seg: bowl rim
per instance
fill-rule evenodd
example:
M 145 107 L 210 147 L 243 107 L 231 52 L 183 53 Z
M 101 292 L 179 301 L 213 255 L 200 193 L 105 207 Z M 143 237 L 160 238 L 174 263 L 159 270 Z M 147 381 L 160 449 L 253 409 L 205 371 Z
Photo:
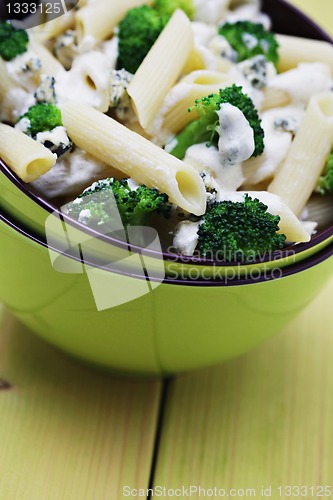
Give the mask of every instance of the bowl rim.
M 158 254 L 163 256 L 163 260 L 169 262 L 197 266 L 213 267 L 217 265 L 222 268 L 238 265 L 245 267 L 250 266 L 262 265 L 268 262 L 283 260 L 289 257 L 291 251 L 293 256 L 307 251 L 323 242 L 333 236 L 333 224 L 319 231 L 311 237 L 310 242 L 291 244 L 257 259 L 254 259 L 249 262 L 243 261 L 236 262 L 230 261 L 220 261 L 197 256 L 188 256 L 164 251 Z M 36 189 L 24 182 L 8 167 L 4 161 L 0 157 L 0 172 L 7 177 L 8 180 L 33 202 L 46 211 L 49 215 L 54 214 L 61 218 L 64 222 L 85 233 L 93 238 L 123 249 L 127 248 L 128 243 L 113 237 L 107 234 L 103 234 L 73 219 L 61 211 L 62 210 L 48 200 L 39 195 Z M 285 0 L 263 0 L 263 9 L 265 12 L 265 6 L 274 2 L 277 6 L 285 8 L 296 15 L 312 28 L 316 33 L 319 39 L 333 44 L 333 38 L 306 14 L 296 7 Z M 145 253 L 153 257 L 157 256 L 157 251 L 150 249 L 145 249 Z M 142 247 L 131 245 L 132 251 L 141 252 Z
M 232 276 L 234 277 L 225 276 L 221 279 L 214 279 L 210 278 L 204 279 L 190 279 L 188 278 L 176 279 L 166 276 L 157 278 L 145 271 L 144 275 L 139 275 L 134 273 L 112 268 L 112 265 L 107 265 L 91 262 L 81 256 L 81 260 L 77 257 L 50 245 L 39 236 L 32 233 L 12 220 L 8 215 L 0 211 L 0 222 L 8 226 L 9 228 L 25 238 L 49 251 L 54 252 L 66 258 L 69 258 L 83 265 L 96 268 L 106 272 L 110 272 L 135 279 L 143 279 L 149 282 L 157 282 L 170 285 L 192 286 L 205 287 L 237 286 L 258 284 L 288 277 L 310 269 L 333 256 L 333 242 L 316 253 L 303 260 L 282 268 L 280 267 L 269 269 L 263 274 L 260 269 L 258 276 L 253 277 L 251 272 L 251 277 Z M 275 270 L 279 270 L 279 275 L 275 276 Z M 52 266 L 51 259 L 49 264 Z

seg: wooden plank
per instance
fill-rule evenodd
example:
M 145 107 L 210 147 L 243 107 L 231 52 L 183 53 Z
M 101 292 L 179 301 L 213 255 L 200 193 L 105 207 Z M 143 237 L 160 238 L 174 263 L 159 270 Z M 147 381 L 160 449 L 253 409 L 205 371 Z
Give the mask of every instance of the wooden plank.
M 220 366 L 180 376 L 170 385 L 155 477 L 155 485 L 162 485 L 167 488 L 178 488 L 199 485 L 203 488 L 224 488 L 228 491 L 232 488 L 253 488 L 260 498 L 262 486 L 272 487 L 271 498 L 288 498 L 284 491 L 280 497 L 277 488 L 281 486 L 308 486 L 333 485 L 333 333 L 332 310 L 333 280 L 329 285 L 306 310 L 303 314 L 281 333 L 253 352 Z M 307 498 L 318 497 L 308 489 Z M 199 494 L 193 494 L 191 498 L 199 498 Z
M 45 343 L 30 333 L 7 313 L 2 311 L 2 319 L 0 341 L 0 500 L 109 500 L 122 498 L 121 490 L 125 484 L 135 488 L 148 486 L 158 411 L 161 384 L 158 380 L 126 379 L 99 372 L 75 361 Z

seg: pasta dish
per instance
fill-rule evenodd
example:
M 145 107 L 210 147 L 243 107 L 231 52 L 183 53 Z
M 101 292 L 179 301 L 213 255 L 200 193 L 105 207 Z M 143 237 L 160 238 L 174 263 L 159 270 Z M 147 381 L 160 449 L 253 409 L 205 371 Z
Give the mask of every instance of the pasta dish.
M 0 21 L 0 156 L 21 180 L 82 224 L 97 229 L 112 227 L 112 201 L 116 203 L 124 225 L 151 225 L 158 229 L 165 248 L 186 256 L 196 255 L 230 261 L 248 260 L 283 247 L 287 243 L 306 242 L 330 218 L 333 187 L 333 47 L 329 43 L 272 33 L 270 18 L 260 10 L 260 2 L 255 0 L 121 0 L 82 0 L 76 7 L 56 19 L 27 30 L 10 21 Z

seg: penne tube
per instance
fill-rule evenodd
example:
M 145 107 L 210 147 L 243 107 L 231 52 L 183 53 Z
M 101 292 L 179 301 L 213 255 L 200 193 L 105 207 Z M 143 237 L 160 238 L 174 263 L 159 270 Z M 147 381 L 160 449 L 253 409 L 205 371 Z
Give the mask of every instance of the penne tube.
M 8 74 L 5 61 L 1 58 L 0 59 L 0 104 L 6 96 L 9 91 L 19 85 L 16 82 L 12 80 Z
M 332 148 L 333 140 L 333 92 L 324 92 L 311 97 L 302 122 L 300 127 L 289 149 L 285 160 L 268 189 L 272 193 L 279 195 L 292 210 L 299 216 L 315 188 L 319 177 L 324 167 L 326 159 Z
M 63 74 L 62 77 L 57 80 L 55 88 L 59 100 L 77 100 L 90 105 L 103 112 L 108 110 L 110 103 L 110 65 L 107 57 L 103 54 L 97 51 L 91 51 L 91 52 L 77 56 L 74 61 L 71 69 Z
M 174 13 L 136 72 L 127 90 L 130 97 L 131 97 L 134 110 L 142 127 L 148 130 L 158 112 L 168 92 L 177 80 L 184 65 L 193 47 L 193 33 L 189 19 L 179 8 Z M 150 77 L 153 73 L 154 78 Z
M 7 125 L 0 123 L 0 156 L 6 163 L 17 175 L 21 179 L 25 182 L 32 182 L 51 169 L 56 164 L 56 156 L 50 150 L 26 135 L 21 131 Z
M 291 97 L 288 92 L 282 89 L 277 88 L 269 86 L 263 89 L 263 94 L 264 98 L 261 107 L 261 111 L 273 108 L 285 106 L 291 103 Z
M 279 44 L 279 57 L 278 68 L 280 72 L 283 72 L 297 66 L 301 62 L 320 62 L 328 64 L 333 74 L 333 45 L 327 42 L 285 35 L 277 35 L 277 39 Z
M 206 64 L 202 55 L 199 49 L 195 47 L 193 47 L 189 54 L 184 66 L 182 69 L 182 73 L 187 74 L 193 71 L 200 70 L 202 70 L 206 68 Z
M 75 15 L 75 26 L 78 31 L 80 39 L 89 36 L 95 38 L 97 42 L 108 38 L 112 36 L 114 29 L 123 18 L 128 10 L 138 6 L 152 3 L 152 0 L 125 0 L 114 2 L 116 1 L 104 0 L 96 0 L 95 2 L 89 3 L 77 11 Z
M 51 76 L 55 76 L 60 73 L 66 71 L 62 65 L 52 54 L 45 46 L 40 43 L 36 42 L 36 40 L 31 37 L 29 43 L 29 47 L 37 56 L 41 60 L 42 68 L 42 72 Z
M 69 102 L 61 105 L 62 116 L 64 125 L 70 137 L 75 144 L 102 161 L 112 166 L 138 182 L 157 189 L 168 194 L 171 201 L 189 212 L 199 215 L 204 213 L 206 205 L 206 195 L 204 185 L 198 172 L 192 167 L 172 156 L 148 140 L 125 127 L 116 121 L 91 107 L 86 105 Z
M 69 10 L 63 15 L 31 29 L 30 32 L 38 43 L 43 43 L 54 37 L 55 37 L 74 27 L 74 9 Z

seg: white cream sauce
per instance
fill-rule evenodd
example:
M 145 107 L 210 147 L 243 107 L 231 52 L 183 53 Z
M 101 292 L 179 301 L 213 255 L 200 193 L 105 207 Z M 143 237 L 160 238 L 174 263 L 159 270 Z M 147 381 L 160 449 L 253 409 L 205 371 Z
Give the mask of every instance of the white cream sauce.
M 265 135 L 265 148 L 263 154 L 258 157 L 249 159 L 243 163 L 243 171 L 246 178 L 246 182 L 254 185 L 272 177 L 274 173 L 285 158 L 292 140 L 292 133 L 277 129 L 274 125 L 275 120 L 279 117 L 284 117 L 290 115 L 294 117 L 299 116 L 300 121 L 304 113 L 303 111 L 293 107 L 289 107 L 276 108 L 265 111 L 261 114 L 262 121 L 262 125 Z
M 110 65 L 106 56 L 99 52 L 94 51 L 89 53 L 78 56 L 74 61 L 71 70 L 57 75 L 55 89 L 57 97 L 60 102 L 70 100 L 83 103 L 90 105 L 103 112 L 107 111 L 109 107 L 109 101 L 110 91 L 109 87 L 110 81 Z
M 194 0 L 195 11 L 194 20 L 203 22 L 209 24 L 216 24 L 225 16 L 229 4 L 229 0 Z
M 217 113 L 219 120 L 219 125 L 218 130 L 219 136 L 218 147 L 222 165 L 224 166 L 231 165 L 236 165 L 248 159 L 253 153 L 255 148 L 254 139 L 254 133 L 252 128 L 240 109 L 228 103 L 223 103 Z
M 0 107 L 0 121 L 7 121 L 11 123 L 16 123 L 20 116 L 22 116 L 31 106 L 35 104 L 35 100 L 33 94 L 29 93 L 25 90 L 21 88 L 12 88 L 6 95 L 3 100 Z
M 196 144 L 187 149 L 184 161 L 192 166 L 200 173 L 206 171 L 210 173 L 218 185 L 218 188 L 224 191 L 235 191 L 242 185 L 244 178 L 241 164 L 231 165 L 223 165 L 221 162 L 221 158 L 218 149 L 214 146 L 207 147 L 206 143 L 202 143 L 200 144 Z
M 69 152 L 59 158 L 55 166 L 45 174 L 30 184 L 34 187 L 44 196 L 50 199 L 61 196 L 68 196 L 75 197 L 79 195 L 86 187 L 91 185 L 95 181 L 112 176 L 112 172 L 108 166 L 77 147 L 73 152 Z
M 176 232 L 173 241 L 173 245 L 176 249 L 178 253 L 189 256 L 193 255 L 193 254 L 198 242 L 198 234 L 199 222 L 183 221 L 178 224 L 176 228 Z
M 191 25 L 193 32 L 195 44 L 196 43 L 200 45 L 207 46 L 211 39 L 216 36 L 217 32 L 216 26 L 214 25 L 209 25 L 205 23 L 197 21 L 192 21 Z
M 10 77 L 22 87 L 29 92 L 33 93 L 39 80 L 42 67 L 42 64 L 36 53 L 35 53 L 30 49 L 22 54 L 17 56 L 12 60 L 5 63 L 6 69 Z
M 317 93 L 329 90 L 332 86 L 332 79 L 328 65 L 321 63 L 300 63 L 298 67 L 277 75 L 269 80 L 269 84 L 270 86 L 283 90 L 289 94 L 292 100 L 294 105 L 305 107 L 311 96 Z

